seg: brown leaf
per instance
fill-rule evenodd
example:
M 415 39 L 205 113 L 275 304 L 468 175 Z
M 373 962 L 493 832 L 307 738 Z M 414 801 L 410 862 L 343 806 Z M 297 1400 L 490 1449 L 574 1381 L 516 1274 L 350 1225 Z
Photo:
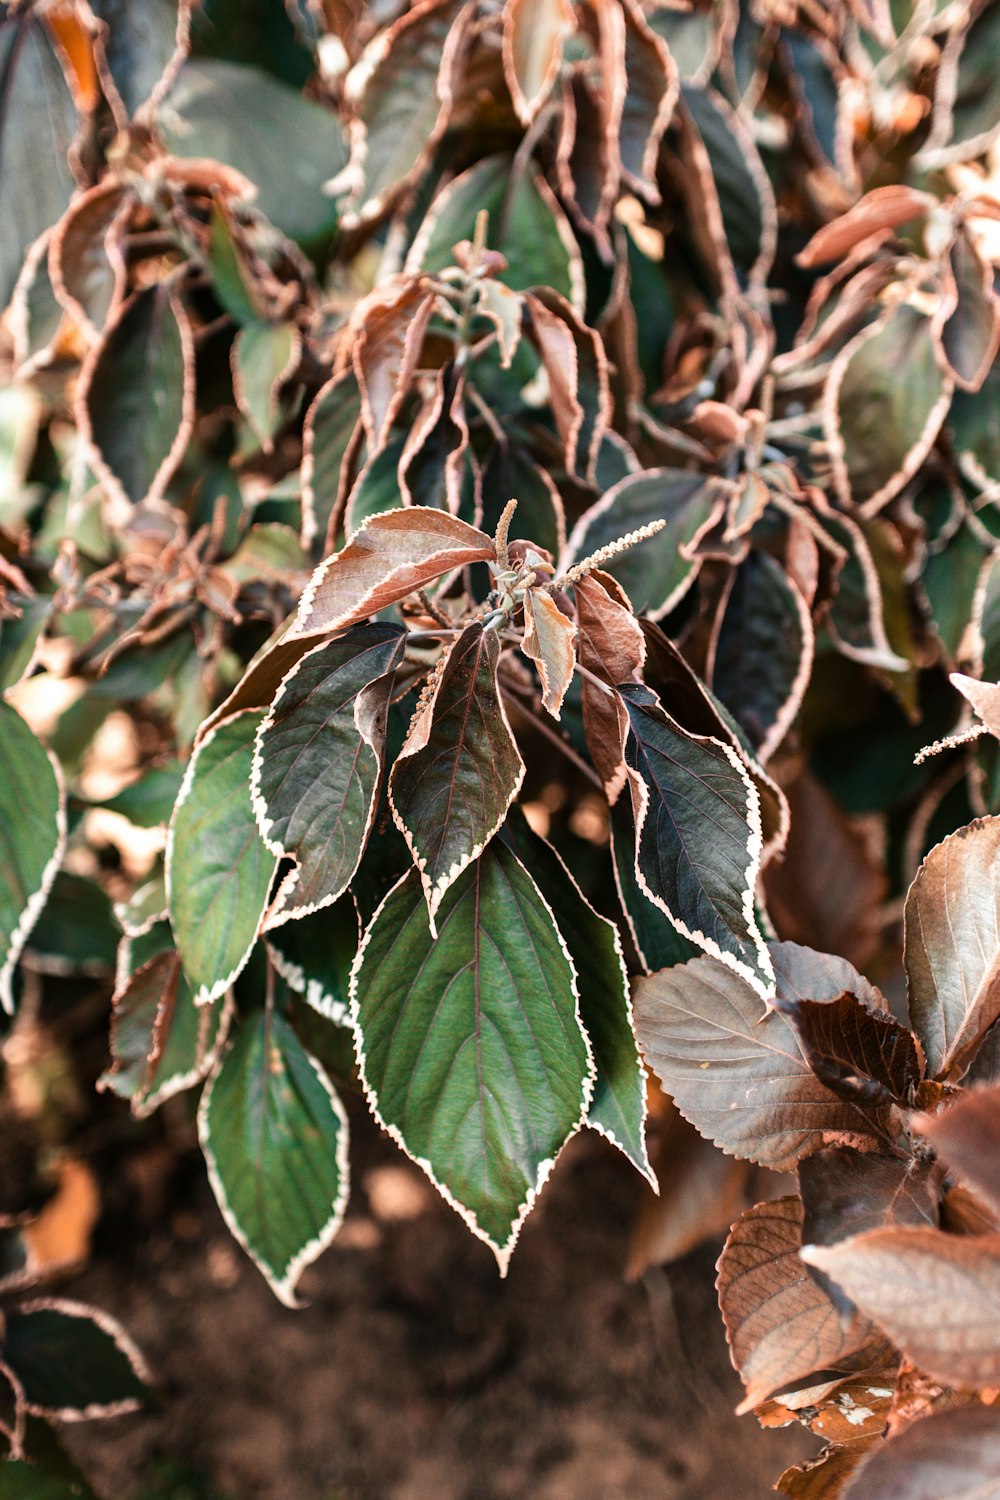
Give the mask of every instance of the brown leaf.
M 897 228 L 916 219 L 926 217 L 937 205 L 937 201 L 931 194 L 902 185 L 891 185 L 870 191 L 845 213 L 818 231 L 795 259 L 802 267 L 811 268 L 828 261 L 840 260 L 856 246 L 880 230 Z
M 136 199 L 123 183 L 113 177 L 77 197 L 53 232 L 48 248 L 48 269 L 54 293 L 67 311 L 92 335 L 96 335 L 120 304 L 125 293 L 126 269 L 120 241 Z
M 611 413 L 607 361 L 600 337 L 582 321 L 568 302 L 551 289 L 526 295 L 524 303 L 528 316 L 528 324 L 548 378 L 553 418 L 564 445 L 567 470 L 571 474 L 593 481 L 598 450 Z
M 870 1316 L 910 1359 L 933 1377 L 950 1385 L 974 1387 L 1000 1383 L 1000 1235 L 960 1238 L 935 1229 L 894 1227 L 878 1230 L 829 1246 L 806 1245 L 801 1254 L 806 1263 L 826 1273 L 857 1306 Z
M 496 554 L 492 540 L 476 528 L 442 511 L 416 507 L 377 514 L 363 523 L 347 546 L 321 563 L 301 601 L 290 636 L 296 638 L 342 630 L 399 601 L 453 569 L 475 562 L 492 562 Z
M 573 584 L 578 630 L 577 651 L 580 664 L 610 686 L 640 679 L 645 656 L 645 639 L 630 607 L 623 601 L 622 592 L 611 577 L 596 570 Z M 584 677 L 581 688 L 584 729 L 591 758 L 604 783 L 609 801 L 613 803 L 626 783 L 624 748 L 628 730 L 628 716 L 618 695 L 608 696 Z
M 870 1343 L 878 1334 L 867 1319 L 857 1314 L 844 1328 L 836 1305 L 809 1275 L 800 1258 L 802 1203 L 794 1195 L 751 1208 L 734 1225 L 718 1264 L 718 1295 L 734 1362 L 746 1388 L 746 1397 L 736 1411 L 746 1412 L 777 1391 L 815 1373 L 836 1370 L 841 1362 Z
M 892 1012 L 884 996 L 847 960 L 833 954 L 820 952 L 794 942 L 788 941 L 770 945 L 775 972 L 778 998 L 783 1001 L 832 1001 L 845 991 L 854 996 L 873 1014 L 891 1016 Z
M 937 1227 L 937 1174 L 931 1164 L 872 1153 L 864 1153 L 845 1147 L 836 1147 L 816 1153 L 799 1164 L 799 1185 L 804 1207 L 803 1243 L 829 1245 L 871 1230 L 901 1225 Z
M 774 1488 L 794 1500 L 837 1500 L 843 1493 L 843 1484 L 877 1442 L 878 1438 L 867 1438 L 852 1443 L 831 1445 L 817 1458 L 788 1469 L 778 1479 Z
M 428 292 L 423 277 L 399 276 L 379 287 L 356 307 L 345 334 L 362 397 L 362 415 L 371 454 L 383 447 L 414 372 L 434 304 L 434 296 Z
M 868 1457 L 853 1471 L 842 1494 L 844 1500 L 999 1500 L 1000 1483 L 1000 1413 L 990 1408 L 974 1406 L 935 1414 L 872 1449 Z
M 562 61 L 564 40 L 574 27 L 574 12 L 569 0 L 506 0 L 503 12 L 502 56 L 505 76 L 518 117 L 524 125 L 529 125 L 546 99 L 558 74 Z
M 930 1076 L 943 1077 L 968 1055 L 985 1030 L 1000 1016 L 1000 817 L 980 818 L 934 846 L 921 866 L 907 894 L 905 910 L 904 956 L 908 980 L 911 1022 L 924 1047 Z
M 910 1102 L 923 1073 L 922 1064 L 912 1032 L 886 1013 L 872 1014 L 853 994 L 845 993 L 830 1000 L 779 1001 L 779 1008 L 790 1018 L 799 1035 L 805 1055 L 817 1076 L 839 1097 L 873 1104 L 890 1098 L 904 1104 Z
M 1000 683 L 983 682 L 960 673 L 952 673 L 949 680 L 968 700 L 985 727 L 995 737 L 1000 738 Z
M 791 1168 L 803 1157 L 839 1138 L 861 1146 L 875 1143 L 872 1124 L 858 1107 L 838 1099 L 817 1079 L 805 1059 L 793 1027 L 779 1011 L 768 1010 L 754 988 L 725 964 L 711 957 L 700 957 L 634 981 L 635 1026 L 645 1058 L 687 1119 L 725 1151 L 783 1171 Z M 776 969 L 782 949 L 793 945 L 770 945 Z
M 940 340 L 943 353 L 958 386 L 967 391 L 979 391 L 991 368 L 1000 346 L 1000 304 L 994 292 L 994 273 L 992 265 L 981 257 L 967 231 L 960 227 L 948 252 L 947 269 L 954 309 L 941 327 Z
M 1000 1084 L 992 1087 L 971 1090 L 936 1114 L 914 1117 L 912 1126 L 931 1143 L 937 1153 L 958 1178 L 982 1197 L 990 1208 L 1000 1215 Z
M 655 204 L 661 200 L 655 172 L 660 143 L 677 103 L 680 87 L 678 71 L 668 46 L 650 27 L 637 0 L 623 0 L 625 19 L 625 74 L 628 81 L 620 127 L 620 155 L 623 180 L 646 200 Z
M 520 648 L 535 664 L 541 680 L 543 705 L 554 718 L 559 719 L 561 706 L 572 678 L 576 663 L 575 646 L 576 626 L 559 608 L 550 594 L 542 589 L 527 589 L 524 602 L 525 632 Z

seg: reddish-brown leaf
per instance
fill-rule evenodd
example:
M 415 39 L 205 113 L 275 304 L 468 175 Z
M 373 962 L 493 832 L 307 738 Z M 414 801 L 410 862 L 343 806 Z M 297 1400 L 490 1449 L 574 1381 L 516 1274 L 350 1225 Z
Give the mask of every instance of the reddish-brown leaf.
M 606 355 L 600 337 L 582 321 L 568 302 L 552 290 L 527 295 L 524 300 L 531 332 L 548 379 L 552 413 L 565 450 L 566 465 L 569 472 L 589 480 L 593 480 L 598 451 L 610 414 L 610 401 Z
M 502 56 L 505 76 L 517 114 L 523 124 L 529 125 L 546 99 L 558 74 L 562 62 L 564 38 L 572 31 L 574 22 L 573 6 L 567 0 L 506 0 L 503 12 Z
M 912 1033 L 887 1013 L 872 1014 L 853 994 L 845 993 L 830 1000 L 779 1001 L 779 1006 L 795 1025 L 806 1056 L 815 1073 L 837 1096 L 873 1104 L 890 1098 L 902 1103 L 909 1102 L 923 1074 L 921 1059 Z
M 828 261 L 841 260 L 856 246 L 880 230 L 897 228 L 916 219 L 926 217 L 938 204 L 932 194 L 902 185 L 891 185 L 870 191 L 845 213 L 818 231 L 796 258 L 801 265 L 809 269 Z
M 417 363 L 434 302 L 422 278 L 400 276 L 379 287 L 357 306 L 347 331 L 352 360 L 362 397 L 362 415 L 370 450 L 375 453 L 384 445 L 392 422 L 404 398 Z
M 577 653 L 582 666 L 611 686 L 639 679 L 645 656 L 645 638 L 620 587 L 609 575 L 595 571 L 573 584 L 578 626 Z M 626 783 L 624 748 L 628 730 L 628 716 L 618 695 L 607 695 L 585 678 L 581 681 L 584 729 L 590 754 L 605 786 L 609 801 L 614 802 Z
M 528 589 L 524 601 L 525 630 L 521 649 L 535 664 L 541 680 L 543 705 L 554 718 L 559 718 L 561 706 L 575 670 L 576 660 L 575 644 L 576 626 L 559 608 L 550 594 L 542 589 Z
M 916 1117 L 912 1123 L 914 1128 L 928 1140 L 942 1159 L 958 1178 L 982 1197 L 995 1212 L 1000 1214 L 1000 1084 L 985 1088 L 971 1090 L 936 1114 Z
M 1000 1412 L 991 1407 L 972 1406 L 935 1414 L 912 1425 L 883 1444 L 876 1445 L 863 1462 L 853 1470 L 842 1493 L 842 1500 L 997 1500 L 1000 1495 Z

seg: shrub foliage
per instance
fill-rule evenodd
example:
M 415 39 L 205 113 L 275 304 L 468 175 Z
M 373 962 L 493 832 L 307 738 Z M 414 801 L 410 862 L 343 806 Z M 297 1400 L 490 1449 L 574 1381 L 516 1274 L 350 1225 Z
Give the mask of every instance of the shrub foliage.
M 800 1420 L 828 1446 L 778 1485 L 795 1498 L 993 1494 L 1000 1444 L 1000 686 L 1000 309 L 993 282 L 999 253 L 1000 5 L 667 3 L 651 0 L 276 1 L 235 11 L 221 0 L 122 7 L 96 0 L 0 4 L 0 469 L 0 997 L 16 1032 L 44 973 L 116 974 L 104 1087 L 145 1118 L 173 1096 L 201 1088 L 196 1121 L 211 1183 L 229 1227 L 284 1303 L 341 1224 L 349 1192 L 348 1095 L 366 1106 L 506 1269 L 522 1226 L 566 1143 L 584 1126 L 601 1132 L 651 1184 L 633 1244 L 633 1271 L 735 1220 L 718 1266 L 721 1309 L 750 1410 L 769 1426 Z M 53 1298 L 10 1311 L 0 1353 L 3 1434 L 25 1485 L 50 1461 L 38 1417 L 116 1412 L 139 1397 L 145 1371 L 122 1331 L 103 1316 Z M 5 1289 L 32 1281 L 29 1215 L 16 1206 L 3 1220 Z M 113 724 L 129 732 L 130 773 L 101 793 L 88 770 Z

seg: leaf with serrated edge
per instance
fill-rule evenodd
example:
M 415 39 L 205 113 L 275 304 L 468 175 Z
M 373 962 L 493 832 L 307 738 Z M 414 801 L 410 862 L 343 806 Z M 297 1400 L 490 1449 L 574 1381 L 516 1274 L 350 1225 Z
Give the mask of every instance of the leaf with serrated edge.
M 597 1074 L 586 1123 L 619 1149 L 658 1193 L 658 1184 L 648 1158 L 645 1136 L 646 1106 L 645 1072 L 636 1046 L 628 979 L 617 928 L 593 909 L 555 848 L 531 830 L 523 816 L 511 815 L 503 833 L 546 900 L 565 941 L 578 976 L 580 1015 L 592 1049 Z
M 114 996 L 110 1034 L 111 1067 L 99 1083 L 98 1087 L 111 1087 L 117 1093 L 140 1099 L 149 1092 L 169 1029 L 182 971 L 180 955 L 175 951 L 164 951 L 155 955 L 130 975 L 127 982 Z
M 575 644 L 576 626 L 559 608 L 549 593 L 542 589 L 528 589 L 525 594 L 524 605 L 525 632 L 521 644 L 522 651 L 536 666 L 541 681 L 543 706 L 552 717 L 559 719 L 562 704 L 574 673 L 576 662 Z
M 321 563 L 303 594 L 289 639 L 342 630 L 399 601 L 452 570 L 473 562 L 490 562 L 496 558 L 493 541 L 476 528 L 444 512 L 419 506 L 371 516 L 360 526 L 347 546 Z
M 352 893 L 348 892 L 333 906 L 269 930 L 267 937 L 267 946 L 274 968 L 295 992 L 303 995 L 308 1005 L 336 1025 L 350 1025 L 349 981 L 351 965 L 358 949 L 360 934 L 358 909 Z
M 118 1322 L 105 1312 L 82 1303 L 60 1298 L 43 1298 L 21 1304 L 6 1314 L 2 1360 L 13 1370 L 22 1387 L 29 1412 L 71 1422 L 118 1416 L 138 1409 L 151 1378 L 143 1356 Z M 110 1383 L 103 1400 L 97 1392 L 102 1372 Z M 104 1372 L 98 1371 L 97 1360 L 107 1362 Z
M 447 894 L 439 915 L 439 938 L 432 939 L 418 873 L 410 870 L 382 901 L 365 935 L 352 972 L 352 1018 L 356 1029 L 359 1068 L 368 1101 L 379 1122 L 422 1169 L 475 1235 L 491 1246 L 504 1275 L 521 1227 L 566 1141 L 581 1127 L 593 1092 L 594 1067 L 578 1009 L 575 974 L 560 933 L 542 896 L 516 857 L 494 840 Z
M 960 673 L 951 673 L 949 680 L 967 699 L 990 734 L 1000 739 L 1000 683 L 983 682 Z
M 192 754 L 168 829 L 166 860 L 166 883 L 171 926 L 198 1004 L 207 1004 L 228 989 L 247 962 L 258 933 L 277 862 L 261 838 L 252 806 L 250 784 L 254 738 L 262 714 L 248 710 L 222 722 L 201 741 Z
M 911 1117 L 911 1126 L 931 1144 L 935 1151 L 957 1177 L 979 1194 L 996 1212 L 1000 1214 L 1000 1085 L 970 1090 L 937 1114 Z
M 303 1047 L 281 1014 L 258 1012 L 241 1023 L 234 1040 L 207 1085 L 198 1110 L 198 1129 L 212 1187 L 228 1228 L 262 1272 L 278 1299 L 288 1307 L 299 1306 L 294 1292 L 301 1274 L 333 1239 L 342 1222 L 349 1193 L 348 1122 L 343 1105 L 320 1065 Z
M 874 1015 L 853 994 L 845 993 L 830 1000 L 778 1001 L 778 1006 L 796 1028 L 805 1055 L 817 1076 L 838 1096 L 873 1103 L 891 1098 L 906 1106 L 923 1075 L 922 1060 L 913 1034 L 892 1016 L 881 1011 Z
M 66 836 L 65 794 L 60 766 L 14 709 L 0 699 L 0 827 L 3 831 L 3 857 L 0 863 L 0 1003 L 9 1014 L 14 1012 L 12 981 L 14 969 L 31 930 L 40 915 L 61 862 Z
M 391 425 L 406 395 L 410 380 L 415 371 L 435 300 L 424 279 L 400 275 L 379 286 L 358 304 L 352 314 L 348 334 L 351 339 L 351 357 L 362 400 L 362 413 L 368 444 L 369 459 L 385 445 Z
M 497 633 L 475 621 L 452 645 L 431 699 L 415 717 L 389 779 L 389 797 L 393 815 L 413 855 L 426 896 L 432 935 L 436 935 L 436 914 L 448 889 L 480 854 L 504 820 L 524 778 L 524 766 L 498 690 L 497 675 L 501 646 Z
M 825 1291 L 813 1280 L 800 1259 L 802 1205 L 798 1197 L 786 1197 L 748 1209 L 733 1226 L 718 1263 L 717 1289 L 734 1365 L 742 1377 L 747 1393 L 736 1412 L 745 1413 L 773 1394 L 811 1374 L 836 1369 L 839 1361 L 863 1348 L 877 1336 L 877 1331 L 866 1318 L 856 1315 L 844 1328 L 839 1311 Z
M 1000 817 L 981 818 L 947 837 L 929 852 L 907 893 L 904 917 L 904 958 L 908 981 L 911 1024 L 923 1044 L 930 1076 L 941 1077 L 965 1057 L 988 1026 L 1000 1015 Z
M 251 797 L 263 842 L 277 856 L 294 858 L 295 868 L 282 880 L 264 924 L 268 928 L 332 904 L 346 889 L 360 862 L 376 808 L 385 738 L 385 716 L 397 666 L 402 658 L 407 633 L 399 626 L 375 624 L 360 627 L 309 652 L 284 678 L 272 705 L 257 731 L 251 770 Z
M 759 796 L 740 758 L 732 747 L 712 737 L 688 734 L 666 714 L 648 687 L 621 685 L 618 690 L 630 716 L 630 734 L 626 747 L 636 824 L 636 873 L 640 886 L 685 937 L 744 976 L 762 996 L 773 992 L 775 974 L 756 920 L 753 904 L 762 848 Z
M 506 0 L 503 12 L 502 54 L 505 78 L 519 118 L 524 125 L 529 125 L 548 95 L 561 66 L 564 39 L 574 27 L 573 6 L 566 0 Z
M 869 1148 L 879 1139 L 866 1114 L 857 1106 L 837 1098 L 815 1077 L 803 1054 L 794 1029 L 779 1011 L 768 1011 L 750 983 L 714 958 L 704 956 L 635 980 L 633 997 L 637 1033 L 644 1057 L 687 1120 L 726 1152 L 780 1170 L 788 1170 L 803 1157 L 836 1139 Z
M 996 1500 L 1000 1490 L 1000 1415 L 995 1408 L 976 1405 L 933 1413 L 897 1432 L 885 1442 L 876 1444 L 864 1461 L 850 1473 L 841 1500 Z
M 889 1227 L 854 1237 L 830 1246 L 805 1245 L 801 1253 L 806 1263 L 826 1273 L 858 1307 L 867 1313 L 917 1366 L 938 1381 L 957 1387 L 976 1387 L 1000 1383 L 1000 1234 L 958 1237 L 932 1228 Z

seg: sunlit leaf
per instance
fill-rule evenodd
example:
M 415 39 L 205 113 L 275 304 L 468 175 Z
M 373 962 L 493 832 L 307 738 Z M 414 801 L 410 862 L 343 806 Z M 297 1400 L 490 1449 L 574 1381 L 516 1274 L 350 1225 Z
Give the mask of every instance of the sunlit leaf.
M 970 1090 L 937 1114 L 916 1117 L 912 1124 L 930 1142 L 939 1156 L 956 1176 L 984 1199 L 996 1212 L 1000 1213 L 1000 1086 Z
M 524 124 L 530 124 L 550 91 L 561 65 L 564 38 L 573 28 L 573 9 L 567 0 L 543 0 L 542 5 L 530 0 L 506 0 L 503 18 L 503 56 L 505 76 L 519 117 Z

